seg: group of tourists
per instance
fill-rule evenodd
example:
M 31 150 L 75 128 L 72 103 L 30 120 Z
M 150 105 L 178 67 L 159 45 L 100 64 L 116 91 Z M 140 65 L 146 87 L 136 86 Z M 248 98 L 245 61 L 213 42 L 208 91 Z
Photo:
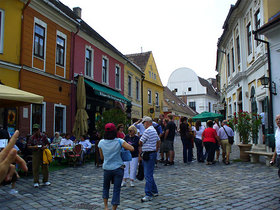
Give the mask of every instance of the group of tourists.
M 99 141 L 98 145 L 100 157 L 103 161 L 104 176 L 103 187 L 103 197 L 105 209 L 108 209 L 108 203 L 110 183 L 114 184 L 112 201 L 113 209 L 117 209 L 117 207 L 120 203 L 120 194 L 121 188 L 129 185 L 134 188 L 135 184 L 136 174 L 139 162 L 143 162 L 144 176 L 146 181 L 144 190 L 145 196 L 140 200 L 143 202 L 150 201 L 153 197 L 158 196 L 158 190 L 153 176 L 155 165 L 158 160 L 166 166 L 174 164 L 174 138 L 177 131 L 177 127 L 173 121 L 173 116 L 169 114 L 166 119 L 161 115 L 158 122 L 154 122 L 151 118 L 146 116 L 132 125 L 128 129 L 128 134 L 124 134 L 124 125 L 120 123 L 117 127 L 112 123 L 105 124 L 105 129 L 104 138 Z M 219 160 L 219 147 L 222 147 L 222 156 L 224 164 L 229 164 L 229 155 L 231 151 L 232 138 L 235 134 L 224 119 L 220 126 L 218 120 L 212 121 L 207 121 L 205 128 L 200 121 L 196 121 L 194 125 L 190 119 L 182 117 L 179 129 L 183 150 L 183 162 L 188 164 L 194 161 L 193 152 L 194 144 L 196 145 L 197 153 L 197 162 L 204 162 L 206 159 L 206 165 L 211 165 Z M 16 131 L 5 148 L 0 153 L 0 180 L 1 184 L 14 181 L 18 176 L 13 163 L 16 163 L 24 171 L 28 170 L 26 163 L 17 153 L 16 149 L 13 149 L 20 133 Z M 29 139 L 27 143 L 28 148 L 33 150 L 33 165 L 34 187 L 39 187 L 39 166 L 42 166 L 43 180 L 43 185 L 50 185 L 48 178 L 49 174 L 47 165 L 43 166 L 41 164 L 42 152 L 50 143 L 45 135 L 40 132 L 40 128 L 35 125 L 33 129 L 34 134 Z M 276 115 L 276 119 L 277 129 L 275 135 L 276 148 L 271 163 L 276 162 L 279 169 L 280 167 L 280 115 Z M 122 148 L 130 151 L 132 157 L 130 161 L 123 161 L 120 154 Z M 59 145 L 63 139 L 56 136 L 60 140 Z M 1 135 L 6 135 L 3 131 Z
M 157 186 L 153 176 L 155 165 L 159 162 L 164 163 L 164 167 L 174 165 L 175 152 L 174 151 L 174 141 L 176 133 L 179 132 L 182 140 L 183 156 L 183 162 L 188 164 L 194 161 L 193 152 L 194 144 L 196 145 L 197 153 L 197 161 L 202 162 L 206 161 L 207 166 L 215 163 L 214 157 L 220 146 L 223 150 L 222 155 L 224 164 L 229 164 L 229 156 L 231 148 L 228 136 L 233 137 L 234 135 L 233 130 L 227 125 L 227 121 L 223 121 L 220 127 L 218 119 L 213 129 L 214 124 L 212 120 L 207 121 L 207 129 L 202 125 L 200 121 L 196 121 L 194 125 L 191 119 L 182 116 L 180 126 L 178 129 L 171 113 L 165 119 L 163 115 L 160 115 L 158 121 L 154 121 L 149 117 L 146 116 L 142 119 L 135 122 L 128 128 L 128 134 L 124 134 L 124 125 L 120 124 L 116 126 L 112 123 L 106 124 L 104 138 L 98 144 L 101 159 L 105 159 L 103 164 L 104 174 L 103 197 L 106 210 L 108 207 L 108 202 L 110 182 L 114 183 L 113 197 L 112 200 L 113 209 L 116 209 L 120 201 L 120 189 L 127 186 L 134 187 L 135 183 L 137 170 L 140 164 L 143 164 L 144 173 L 144 177 L 146 181 L 145 188 L 145 196 L 140 200 L 143 202 L 149 201 L 158 194 Z M 130 161 L 122 161 L 120 154 L 120 150 L 122 147 L 130 151 L 132 157 Z M 218 153 L 215 160 L 220 158 Z

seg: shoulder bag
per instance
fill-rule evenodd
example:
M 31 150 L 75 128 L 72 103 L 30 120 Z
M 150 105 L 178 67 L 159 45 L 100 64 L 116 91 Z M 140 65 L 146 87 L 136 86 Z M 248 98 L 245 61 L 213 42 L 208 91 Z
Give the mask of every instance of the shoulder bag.
M 133 160 L 132 159 L 132 156 L 130 151 L 125 149 L 124 147 L 123 149 L 121 142 L 119 138 L 119 141 L 121 148 L 120 154 L 122 159 L 124 162 L 129 161 Z
M 224 127 L 222 126 L 225 132 L 228 137 L 229 144 L 231 144 L 231 146 L 234 142 L 234 137 L 233 136 L 229 136 L 226 131 Z

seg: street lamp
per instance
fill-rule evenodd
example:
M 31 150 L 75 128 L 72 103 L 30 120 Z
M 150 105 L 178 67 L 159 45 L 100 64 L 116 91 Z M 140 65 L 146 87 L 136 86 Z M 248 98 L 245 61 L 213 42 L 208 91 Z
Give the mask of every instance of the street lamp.
M 264 87 L 265 88 L 270 88 L 266 86 L 269 85 L 270 80 L 268 79 L 270 78 L 263 76 L 265 77 L 262 77 L 259 79 L 261 83 Z M 276 86 L 275 82 L 271 82 L 271 92 L 273 95 L 277 95 L 276 90 Z

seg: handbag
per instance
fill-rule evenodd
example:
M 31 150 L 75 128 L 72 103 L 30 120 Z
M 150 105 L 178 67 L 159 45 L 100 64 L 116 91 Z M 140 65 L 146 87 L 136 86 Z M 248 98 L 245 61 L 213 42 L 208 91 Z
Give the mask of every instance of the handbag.
M 143 166 L 142 161 L 139 161 L 138 170 L 136 177 L 139 181 L 142 181 L 144 178 L 144 170 Z
M 142 152 L 142 159 L 146 161 L 150 160 L 149 159 L 149 152 Z
M 233 136 L 229 136 L 226 131 L 224 127 L 222 126 L 225 132 L 228 137 L 229 144 L 231 144 L 231 146 L 234 142 L 234 137 Z
M 125 149 L 126 148 L 123 148 L 120 139 L 119 141 L 121 148 L 120 154 L 122 159 L 124 162 L 129 161 L 133 160 L 132 159 L 132 156 L 130 151 Z

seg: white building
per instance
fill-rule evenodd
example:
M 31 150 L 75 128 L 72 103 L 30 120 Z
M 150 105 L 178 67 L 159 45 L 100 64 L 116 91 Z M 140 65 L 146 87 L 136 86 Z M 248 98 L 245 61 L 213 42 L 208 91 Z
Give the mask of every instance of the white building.
M 235 5 L 232 5 L 223 26 L 224 31 L 218 42 L 216 69 L 218 72 L 218 84 L 221 94 L 221 101 L 225 103 L 227 117 L 231 118 L 235 112 L 242 110 L 254 113 L 259 113 L 264 112 L 266 117 L 268 115 L 269 93 L 268 89 L 261 85 L 260 78 L 268 76 L 268 61 L 266 53 L 266 46 L 264 43 L 254 40 L 253 31 L 257 30 L 267 21 L 269 16 L 274 13 L 274 14 L 280 9 L 280 1 L 254 0 L 238 0 Z M 261 133 L 258 139 L 254 139 L 252 143 L 262 143 Z M 266 120 L 266 130 L 268 127 L 267 118 Z M 263 39 L 263 35 L 259 38 Z
M 280 73 L 279 68 L 280 68 L 279 64 L 280 58 L 280 12 L 275 16 L 271 17 L 268 22 L 260 28 L 256 33 L 265 35 L 270 46 L 271 69 L 271 77 L 272 85 L 273 89 L 274 87 L 276 88 L 271 91 L 277 93 L 277 95 L 273 94 L 272 98 L 273 104 L 273 113 L 274 117 L 279 114 L 280 114 L 280 107 L 278 103 L 279 103 L 280 99 Z
M 195 111 L 199 113 L 206 111 L 211 112 L 215 112 L 213 108 L 217 103 L 219 98 L 217 94 L 213 85 L 206 80 L 197 76 L 197 75 L 192 69 L 186 68 L 179 68 L 174 71 L 170 76 L 168 82 L 167 87 L 172 91 L 176 90 L 176 95 L 182 99 L 187 105 Z M 211 81 L 215 82 L 215 79 L 210 79 Z

